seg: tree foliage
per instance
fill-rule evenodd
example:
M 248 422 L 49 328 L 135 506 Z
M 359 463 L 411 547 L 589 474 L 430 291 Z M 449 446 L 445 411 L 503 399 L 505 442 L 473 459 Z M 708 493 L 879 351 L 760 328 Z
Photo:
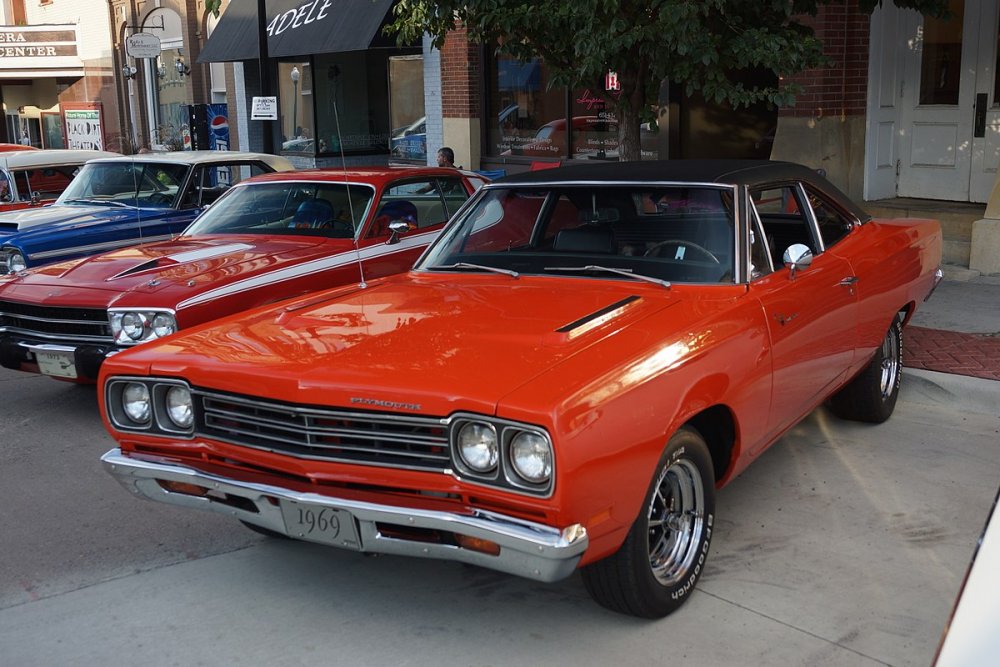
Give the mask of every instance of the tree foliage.
M 819 6 L 845 0 L 399 0 L 394 8 L 394 20 L 388 30 L 398 32 L 400 42 L 418 40 L 426 32 L 440 49 L 448 33 L 459 25 L 466 27 L 471 41 L 495 46 L 496 53 L 524 60 L 539 56 L 545 60 L 552 86 L 593 87 L 608 70 L 615 70 L 622 85 L 621 94 L 607 100 L 609 107 L 619 115 L 620 159 L 639 159 L 638 130 L 642 116 L 654 103 L 661 79 L 681 84 L 688 95 L 699 91 L 705 99 L 738 107 L 764 101 L 777 105 L 792 105 L 799 88 L 794 85 L 750 85 L 740 74 L 751 70 L 772 72 L 778 80 L 828 63 L 819 40 L 801 18 L 816 15 Z M 946 13 L 946 0 L 897 0 L 895 4 L 937 15 Z M 882 0 L 859 0 L 864 9 L 873 10 Z

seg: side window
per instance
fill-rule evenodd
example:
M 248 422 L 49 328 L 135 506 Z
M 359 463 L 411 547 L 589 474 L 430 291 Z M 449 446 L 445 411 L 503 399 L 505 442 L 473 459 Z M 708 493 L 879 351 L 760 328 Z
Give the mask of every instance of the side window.
M 749 240 L 750 244 L 750 260 L 749 275 L 751 281 L 769 274 L 773 271 L 764 232 L 758 215 L 755 213 L 751 215 L 750 234 Z
M 28 181 L 26 189 L 18 188 L 23 199 L 30 199 L 33 193 L 38 193 L 40 199 L 53 199 L 63 192 L 72 180 L 75 167 L 51 167 L 29 170 L 24 173 Z
M 186 208 L 205 206 L 212 204 L 236 182 L 241 180 L 240 176 L 243 171 L 255 175 L 252 170 L 256 167 L 252 165 L 202 165 L 197 168 L 181 207 Z M 256 173 L 266 173 L 260 170 Z
M 19 199 L 22 201 L 29 201 L 31 198 L 31 188 L 26 175 L 25 171 L 18 171 L 13 173 L 13 175 Z M 6 198 L 5 201 L 9 201 Z
M 814 254 L 818 253 L 818 245 L 812 231 L 810 223 L 804 212 L 805 208 L 800 200 L 798 187 L 792 185 L 781 185 L 751 190 L 751 198 L 760 220 L 774 267 L 783 267 L 783 254 L 788 247 L 794 244 L 803 244 L 810 248 Z
M 413 205 L 415 212 L 415 221 L 417 228 L 424 228 L 444 223 L 449 218 L 449 213 L 445 203 L 445 196 L 451 196 L 443 192 L 436 179 L 430 178 L 424 180 L 410 181 L 389 186 L 384 193 L 380 204 L 380 208 L 394 202 L 406 202 Z M 463 191 L 463 202 L 465 196 Z M 461 187 L 460 183 L 456 184 Z
M 445 200 L 448 219 L 454 214 L 469 197 L 460 179 L 456 178 L 438 178 L 437 180 Z
M 812 207 L 824 245 L 828 248 L 834 245 L 847 235 L 854 228 L 851 219 L 840 211 L 814 191 L 806 189 L 809 203 Z

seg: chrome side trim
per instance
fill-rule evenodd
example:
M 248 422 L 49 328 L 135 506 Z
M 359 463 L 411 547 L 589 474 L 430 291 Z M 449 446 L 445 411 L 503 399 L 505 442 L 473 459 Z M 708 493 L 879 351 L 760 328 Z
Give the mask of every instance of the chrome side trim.
M 569 576 L 575 569 L 590 541 L 582 525 L 574 524 L 561 529 L 483 510 L 473 510 L 468 514 L 452 512 L 410 509 L 388 505 L 356 501 L 312 493 L 304 493 L 270 485 L 250 483 L 208 474 L 189 467 L 151 457 L 142 459 L 127 455 L 116 447 L 100 457 L 105 469 L 129 491 L 140 497 L 178 506 L 207 510 L 234 517 L 291 537 L 285 525 L 279 505 L 273 500 L 300 502 L 348 512 L 355 518 L 360 538 L 360 551 L 458 561 L 545 582 L 554 582 Z M 438 544 L 389 536 L 380 532 L 378 524 L 443 531 L 492 541 L 500 545 L 500 555 L 493 556 L 447 544 Z M 159 480 L 193 484 L 210 489 L 218 498 L 196 496 L 166 491 Z M 242 499 L 239 503 L 223 502 L 232 498 Z
M 925 302 L 930 299 L 932 295 L 942 281 L 943 279 L 943 271 L 941 268 L 937 268 L 934 273 L 933 283 L 930 290 L 923 300 Z

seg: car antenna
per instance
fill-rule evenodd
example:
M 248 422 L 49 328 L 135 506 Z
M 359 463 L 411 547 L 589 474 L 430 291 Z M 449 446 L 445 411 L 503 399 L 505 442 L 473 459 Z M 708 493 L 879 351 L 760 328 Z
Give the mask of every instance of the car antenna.
M 355 220 L 353 202 L 350 192 L 350 184 L 347 175 L 346 161 L 340 127 L 339 120 L 339 113 L 336 99 L 333 99 L 333 106 L 339 149 L 345 181 L 345 186 L 352 229 L 352 235 L 356 257 L 359 268 L 360 280 L 359 287 L 363 289 L 367 287 L 364 272 L 362 259 L 360 253 L 359 243 L 356 230 L 354 230 Z
M 136 172 L 137 165 L 134 154 L 130 156 L 131 160 L 133 183 L 133 193 L 136 212 L 136 217 L 140 244 L 143 243 L 143 232 L 141 216 L 141 208 L 139 205 L 139 179 Z

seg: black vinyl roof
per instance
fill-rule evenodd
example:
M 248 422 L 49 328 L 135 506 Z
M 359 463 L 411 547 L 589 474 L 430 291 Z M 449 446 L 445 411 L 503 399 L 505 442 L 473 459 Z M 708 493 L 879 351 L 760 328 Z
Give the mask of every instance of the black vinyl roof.
M 591 181 L 605 182 L 620 181 L 638 182 L 669 181 L 751 186 L 800 181 L 809 184 L 826 195 L 862 221 L 871 217 L 837 188 L 817 172 L 800 164 L 779 161 L 722 159 L 718 160 L 699 159 L 695 160 L 674 160 L 622 162 L 606 161 L 568 165 L 563 167 L 518 173 L 498 179 L 492 183 L 503 185 Z

